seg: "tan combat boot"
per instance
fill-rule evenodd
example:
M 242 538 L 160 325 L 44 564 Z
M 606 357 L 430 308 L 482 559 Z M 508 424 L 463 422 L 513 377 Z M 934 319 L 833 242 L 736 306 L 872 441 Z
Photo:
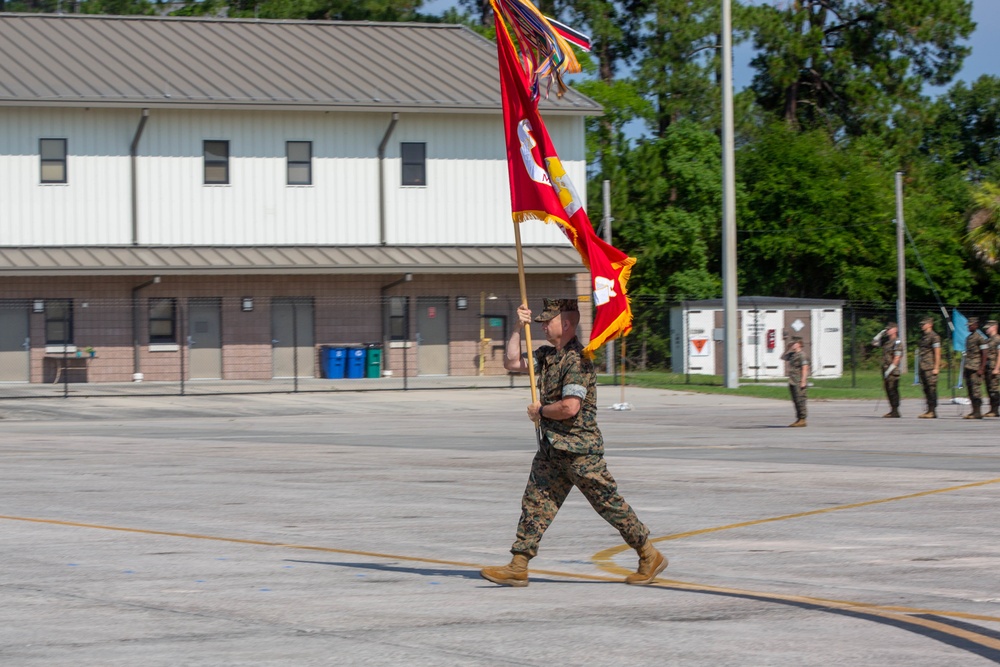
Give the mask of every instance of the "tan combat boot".
M 799 419 L 788 426 L 790 427 L 806 427 L 807 423 L 805 419 Z
M 528 557 L 522 554 L 514 554 L 510 563 L 504 566 L 496 567 L 487 567 L 480 570 L 481 577 L 500 585 L 516 587 L 525 587 L 529 584 L 528 575 Z
M 918 415 L 918 418 L 925 419 L 932 419 L 937 417 L 936 412 L 934 411 L 928 411 L 928 412 Z
M 668 565 L 668 560 L 653 545 L 651 541 L 647 539 L 643 546 L 636 550 L 639 555 L 639 560 L 638 567 L 636 572 L 627 576 L 624 582 L 631 585 L 647 585 L 653 582 L 658 574 L 660 574 Z

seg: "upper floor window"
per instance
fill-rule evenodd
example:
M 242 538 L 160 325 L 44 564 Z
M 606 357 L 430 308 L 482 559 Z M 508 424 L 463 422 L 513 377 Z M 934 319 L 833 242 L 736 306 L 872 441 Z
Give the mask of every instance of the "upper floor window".
M 72 299 L 46 299 L 44 303 L 45 315 L 45 328 L 46 344 L 69 345 L 73 343 Z
M 54 139 L 42 138 L 39 146 L 40 162 L 40 183 L 67 183 L 67 139 Z
M 402 186 L 426 186 L 426 143 L 404 142 L 401 145 L 402 171 Z
M 204 140 L 204 184 L 229 184 L 229 141 L 215 140 Z
M 164 343 L 176 343 L 176 298 L 150 298 L 149 303 L 149 335 L 151 344 Z
M 312 185 L 312 179 L 312 141 L 287 141 L 286 145 L 287 167 L 287 185 Z

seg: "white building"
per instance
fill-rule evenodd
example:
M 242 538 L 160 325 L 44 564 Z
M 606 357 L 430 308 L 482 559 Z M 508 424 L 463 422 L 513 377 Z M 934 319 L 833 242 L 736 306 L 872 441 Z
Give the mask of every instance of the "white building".
M 476 374 L 480 367 L 481 294 L 518 294 L 495 46 L 464 27 L 445 25 L 270 21 L 21 14 L 2 14 L 0 23 L 0 234 L 0 382 L 52 381 L 55 354 L 85 346 L 100 349 L 79 380 L 177 379 L 178 371 L 195 378 L 244 379 L 319 375 L 318 346 L 380 341 L 389 347 L 382 367 L 400 373 L 404 351 L 412 375 Z M 531 297 L 589 294 L 589 281 L 575 251 L 555 226 L 532 223 L 521 226 Z M 585 191 L 584 118 L 602 112 L 596 103 L 572 91 L 539 106 L 571 178 Z M 502 373 L 500 355 L 491 352 L 484 361 L 486 373 Z M 488 338 L 502 335 L 491 316 Z
M 738 298 L 737 324 L 740 335 L 738 350 L 740 374 L 743 378 L 772 379 L 785 377 L 785 364 L 782 358 L 791 337 L 798 336 L 803 339 L 804 353 L 810 361 L 810 376 L 824 378 L 839 378 L 843 372 L 843 301 L 837 300 L 747 296 Z M 715 375 L 722 373 L 724 355 L 723 332 L 723 300 L 685 301 L 671 309 L 671 352 L 673 373 Z

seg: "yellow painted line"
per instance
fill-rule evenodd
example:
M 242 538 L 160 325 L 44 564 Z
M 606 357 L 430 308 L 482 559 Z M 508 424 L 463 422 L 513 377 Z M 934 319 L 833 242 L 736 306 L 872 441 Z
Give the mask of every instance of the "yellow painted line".
M 874 604 L 767 593 L 670 581 L 660 579 L 651 584 L 657 587 L 695 592 L 707 592 L 754 598 L 764 601 L 784 602 L 811 606 L 817 609 L 859 613 L 891 620 L 898 624 L 916 626 L 961 639 L 970 643 L 1000 651 L 1000 640 L 934 620 L 914 617 L 910 614 L 927 614 L 984 621 L 1000 622 L 1000 617 L 923 609 L 881 606 Z M 345 549 L 259 540 L 232 538 L 180 532 L 141 529 L 48 519 L 0 515 L 0 520 L 20 521 L 59 526 L 107 530 L 137 534 L 205 540 L 219 542 L 361 556 L 379 559 L 446 565 L 479 569 L 481 565 L 466 562 Z M 621 577 L 533 569 L 531 574 L 592 581 L 621 582 Z M 611 565 L 616 571 L 621 569 Z
M 483 565 L 475 563 L 329 547 L 206 535 L 186 532 L 162 531 L 30 517 L 0 515 L 0 520 L 7 520 L 60 526 L 114 531 L 136 534 L 194 539 L 244 545 L 260 546 L 369 557 L 377 559 L 427 563 L 479 569 Z M 851 601 L 776 594 L 699 584 L 673 580 L 659 579 L 652 585 L 696 592 L 714 592 L 804 603 L 825 607 L 833 607 L 856 610 L 930 614 L 979 620 L 1000 622 L 1000 617 L 907 607 L 887 606 Z M 592 581 L 622 582 L 621 576 L 632 572 L 611 563 L 605 568 L 612 574 L 598 575 L 551 570 L 531 569 L 531 574 Z
M 676 534 L 652 538 L 653 542 L 671 541 L 705 534 L 787 520 L 812 516 L 910 499 L 990 485 L 1000 483 L 1000 477 L 989 480 L 880 499 L 847 504 L 826 508 L 743 522 L 685 532 Z M 593 556 L 594 562 L 604 569 L 616 568 L 611 559 L 616 555 L 630 549 L 629 545 L 620 545 L 599 552 Z

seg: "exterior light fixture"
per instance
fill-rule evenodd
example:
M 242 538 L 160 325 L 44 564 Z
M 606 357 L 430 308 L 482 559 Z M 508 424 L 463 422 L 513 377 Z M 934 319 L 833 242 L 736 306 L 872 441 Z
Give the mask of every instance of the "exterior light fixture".
M 244 312 L 249 312 L 253 311 L 254 307 L 254 301 L 253 297 L 243 297 L 241 300 L 241 310 Z
M 456 296 L 456 310 L 466 310 L 468 307 L 468 297 L 464 296 Z
M 43 299 L 35 299 L 33 302 L 32 312 L 37 313 L 43 313 L 45 310 L 45 303 Z

